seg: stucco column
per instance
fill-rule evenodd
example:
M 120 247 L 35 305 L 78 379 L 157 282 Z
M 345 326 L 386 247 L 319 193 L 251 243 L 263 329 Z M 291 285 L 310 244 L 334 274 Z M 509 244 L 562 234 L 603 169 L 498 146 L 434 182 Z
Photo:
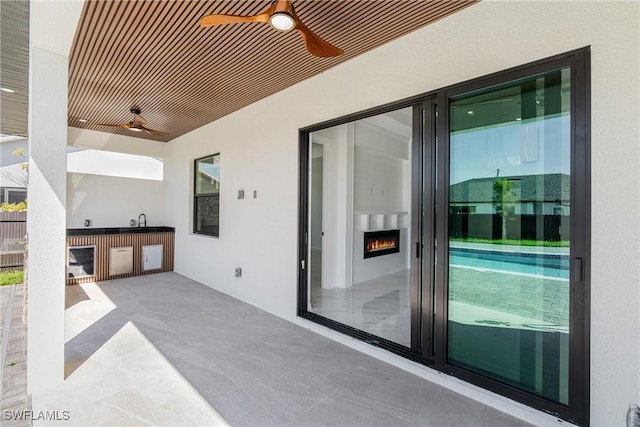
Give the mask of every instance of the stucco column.
M 66 194 L 67 97 L 68 63 L 66 56 L 31 46 L 30 51 L 29 152 L 28 227 L 29 263 L 28 272 L 28 391 L 33 394 L 62 383 L 64 379 L 64 329 L 65 283 Z

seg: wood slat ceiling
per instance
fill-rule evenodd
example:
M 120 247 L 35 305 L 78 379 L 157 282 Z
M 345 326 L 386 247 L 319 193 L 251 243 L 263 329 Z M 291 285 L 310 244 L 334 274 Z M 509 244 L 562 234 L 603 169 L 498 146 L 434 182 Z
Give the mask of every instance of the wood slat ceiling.
M 261 12 L 271 4 L 270 0 L 219 0 L 218 1 L 86 1 L 71 50 L 69 69 L 69 126 L 150 139 L 165 142 L 213 121 L 394 39 L 451 14 L 478 1 L 366 0 L 296 0 L 293 4 L 299 17 L 316 34 L 346 52 L 342 57 L 319 58 L 309 54 L 297 32 L 279 33 L 265 23 L 237 24 L 206 28 L 200 27 L 199 20 L 205 15 L 215 13 L 253 15 Z M 149 128 L 170 134 L 166 136 L 103 126 L 97 124 L 125 124 L 133 118 L 129 110 L 134 107 L 140 108 Z

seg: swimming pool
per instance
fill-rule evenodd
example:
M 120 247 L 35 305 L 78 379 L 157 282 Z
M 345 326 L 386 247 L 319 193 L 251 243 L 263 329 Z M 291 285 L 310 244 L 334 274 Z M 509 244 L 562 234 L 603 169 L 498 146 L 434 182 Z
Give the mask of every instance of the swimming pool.
M 565 279 L 569 279 L 569 258 L 568 254 L 557 254 L 516 252 L 491 250 L 451 247 L 449 255 L 449 261 L 451 265 L 456 266 L 475 268 L 487 270 L 495 270 L 523 274 L 549 277 Z

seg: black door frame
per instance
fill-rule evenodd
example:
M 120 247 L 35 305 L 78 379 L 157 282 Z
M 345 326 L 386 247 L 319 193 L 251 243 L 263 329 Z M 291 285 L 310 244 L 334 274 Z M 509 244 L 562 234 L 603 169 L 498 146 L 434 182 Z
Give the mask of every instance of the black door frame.
M 420 221 L 423 192 L 422 177 L 413 172 L 422 170 L 423 156 L 422 146 L 424 125 L 423 121 L 425 101 L 430 98 L 435 99 L 435 94 L 420 95 L 304 128 L 299 130 L 299 210 L 298 261 L 298 304 L 297 313 L 299 317 L 303 317 L 373 345 L 381 347 L 414 361 L 424 364 L 421 332 L 424 328 L 419 319 L 423 318 L 420 313 L 421 290 L 419 281 L 422 280 L 423 263 L 420 233 L 422 226 Z M 406 347 L 394 342 L 318 315 L 307 310 L 308 289 L 307 258 L 309 247 L 309 226 L 308 221 L 309 181 L 308 176 L 309 166 L 310 133 L 408 107 L 413 108 L 412 174 L 412 201 L 411 260 L 411 348 Z
M 579 425 L 589 425 L 590 369 L 589 351 L 590 341 L 590 226 L 591 222 L 590 175 L 591 156 L 590 151 L 590 47 L 580 49 L 551 57 L 396 102 L 300 129 L 299 136 L 299 175 L 298 316 L 308 319 L 431 367 Z M 567 67 L 571 68 L 571 208 L 570 263 L 569 404 L 565 406 L 447 362 L 448 240 L 449 120 L 449 101 L 450 97 Z M 420 196 L 424 210 L 420 215 L 412 214 L 412 229 L 420 231 L 421 237 L 413 235 L 414 251 L 412 264 L 416 263 L 412 284 L 420 279 L 423 289 L 412 289 L 412 345 L 411 349 L 307 311 L 307 275 L 305 266 L 308 248 L 308 174 L 309 136 L 312 132 L 410 106 L 414 108 L 414 140 L 420 138 L 422 153 L 413 151 L 413 166 L 418 167 L 422 162 L 421 180 L 424 186 L 420 195 L 414 187 L 412 193 L 413 201 Z

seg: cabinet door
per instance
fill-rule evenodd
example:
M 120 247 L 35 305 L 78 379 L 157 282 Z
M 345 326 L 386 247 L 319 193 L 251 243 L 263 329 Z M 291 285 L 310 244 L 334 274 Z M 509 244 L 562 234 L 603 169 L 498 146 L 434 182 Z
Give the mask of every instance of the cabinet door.
M 132 245 L 127 247 L 114 247 L 110 248 L 109 269 L 109 276 L 128 274 L 133 274 L 133 249 Z
M 147 245 L 143 247 L 143 271 L 162 269 L 163 245 Z

